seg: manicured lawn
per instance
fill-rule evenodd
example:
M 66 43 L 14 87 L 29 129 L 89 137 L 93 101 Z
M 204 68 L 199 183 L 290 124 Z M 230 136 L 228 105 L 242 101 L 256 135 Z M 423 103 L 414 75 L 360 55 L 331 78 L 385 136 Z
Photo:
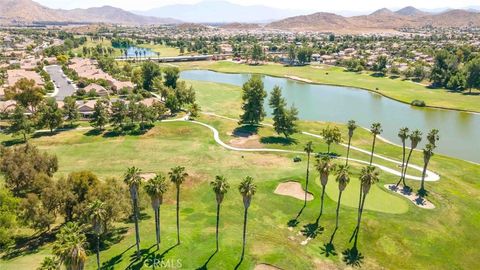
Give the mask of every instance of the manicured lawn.
M 409 104 L 414 100 L 424 100 L 428 106 L 438 107 L 471 111 L 480 112 L 480 95 L 468 95 L 461 93 L 452 92 L 444 89 L 431 89 L 425 86 L 409 81 L 402 80 L 401 78 L 393 79 L 386 77 L 372 77 L 371 73 L 365 72 L 359 74 L 346 71 L 341 67 L 323 66 L 285 67 L 279 64 L 269 64 L 253 66 L 225 61 L 218 62 L 203 62 L 177 63 L 182 69 L 207 69 L 221 72 L 242 73 L 260 73 L 269 75 L 282 77 L 287 76 L 294 76 L 307 79 L 317 83 L 338 85 L 362 88 L 377 92 L 383 95 Z
M 302 162 L 294 163 L 292 154 L 251 153 L 229 151 L 216 144 L 209 129 L 188 122 L 161 123 L 144 135 L 119 137 L 87 136 L 85 131 L 70 131 L 34 139 L 32 143 L 59 157 L 60 170 L 56 175 L 57 179 L 73 171 L 91 170 L 101 177 L 121 177 L 127 167 L 138 166 L 145 172 L 165 171 L 176 165 L 186 166 L 190 176 L 181 190 L 181 224 L 182 244 L 175 247 L 175 209 L 174 190 L 171 188 L 162 207 L 162 245 L 160 251 L 151 248 L 155 239 L 153 215 L 148 198 L 141 194 L 144 217 L 140 225 L 144 261 L 132 261 L 134 236 L 132 223 L 118 223 L 117 228 L 125 228 L 125 232 L 117 243 L 100 253 L 106 269 L 125 269 L 130 264 L 134 270 L 144 265 L 149 253 L 161 255 L 164 260 L 180 260 L 184 269 L 195 269 L 203 266 L 215 250 L 215 197 L 208 183 L 216 174 L 223 174 L 230 180 L 232 188 L 226 196 L 221 215 L 220 251 L 209 262 L 208 269 L 232 269 L 238 263 L 241 249 L 243 206 L 237 187 L 243 176 L 252 175 L 259 187 L 250 208 L 246 257 L 239 269 L 251 269 L 258 263 L 269 263 L 285 269 L 322 269 L 330 267 L 345 267 L 341 253 L 352 245 L 348 241 L 355 226 L 359 171 L 362 166 L 352 163 L 352 179 L 344 195 L 340 215 L 340 227 L 334 239 L 337 256 L 326 257 L 322 249 L 329 240 L 334 227 L 337 192 L 333 177 L 327 186 L 324 214 L 319 223 L 326 229 L 305 246 L 299 244 L 306 238 L 299 232 L 318 217 L 321 191 L 318 174 L 312 169 L 310 190 L 316 198 L 307 205 L 298 220 L 298 225 L 290 230 L 286 224 L 297 215 L 303 204 L 300 200 L 273 194 L 275 187 L 283 181 L 294 180 L 304 183 L 306 160 L 302 155 Z M 398 177 L 382 172 L 380 181 L 369 194 L 359 239 L 359 249 L 364 257 L 362 264 L 365 269 L 480 269 L 480 257 L 476 244 L 480 242 L 480 200 L 479 166 L 436 154 L 432 159 L 431 169 L 442 176 L 439 182 L 426 184 L 431 194 L 428 198 L 438 207 L 433 210 L 422 210 L 404 199 L 383 189 L 383 184 L 396 182 Z M 203 110 L 232 117 L 239 115 L 239 87 L 191 81 L 197 91 L 197 99 Z M 43 256 L 50 253 L 51 245 L 47 244 L 30 253 L 7 260 L 0 260 L 0 269 L 35 269 Z M 261 147 L 300 150 L 308 140 L 313 140 L 316 151 L 326 151 L 326 146 L 321 140 L 303 135 L 294 135 L 296 143 L 287 145 L 261 140 L 276 136 L 268 126 L 259 129 Z M 228 135 L 236 126 L 236 122 L 203 114 L 198 120 L 212 125 L 219 129 L 222 140 L 227 142 L 233 138 Z M 398 160 L 401 156 L 401 148 L 379 141 L 376 152 Z M 367 131 L 358 128 L 352 144 L 367 150 L 370 146 L 371 136 Z M 318 122 L 300 122 L 301 130 L 318 134 L 328 123 Z M 95 255 L 90 254 L 86 269 L 95 269 Z M 415 164 L 422 164 L 421 152 L 415 152 L 411 160 Z M 352 152 L 352 158 L 367 159 L 365 154 Z M 334 146 L 334 152 L 345 155 L 343 146 Z M 346 135 L 346 127 L 339 124 L 342 134 Z M 8 136 L 0 135 L 2 141 L 10 140 Z M 420 183 L 409 181 L 415 189 Z

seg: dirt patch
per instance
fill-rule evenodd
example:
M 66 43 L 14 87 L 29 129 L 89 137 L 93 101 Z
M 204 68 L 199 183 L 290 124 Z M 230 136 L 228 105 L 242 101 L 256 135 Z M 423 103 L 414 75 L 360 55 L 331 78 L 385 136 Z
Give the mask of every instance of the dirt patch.
M 390 191 L 399 194 L 408 199 L 414 204 L 418 207 L 425 209 L 434 209 L 435 205 L 429 201 L 424 198 L 422 198 L 413 192 L 408 193 L 404 191 L 403 186 L 399 185 L 397 189 L 395 189 L 395 185 L 393 184 L 388 184 L 384 186 L 384 187 Z
M 268 264 L 259 264 L 255 266 L 254 270 L 280 270 L 282 269 Z
M 307 83 L 311 83 L 314 81 L 307 79 L 295 76 L 293 76 L 285 75 L 285 77 L 289 79 L 298 81 Z
M 253 134 L 244 133 L 238 132 L 233 133 L 235 134 L 229 133 L 228 135 L 235 137 L 229 141 L 229 145 L 233 146 L 233 147 L 249 149 L 258 148 L 262 148 L 262 144 L 260 142 L 260 136 Z
M 300 183 L 292 181 L 281 183 L 280 183 L 275 190 L 274 193 L 279 195 L 288 196 L 301 200 L 305 200 L 305 191 L 302 187 Z M 314 199 L 314 197 L 311 193 L 307 193 L 307 201 L 310 201 Z

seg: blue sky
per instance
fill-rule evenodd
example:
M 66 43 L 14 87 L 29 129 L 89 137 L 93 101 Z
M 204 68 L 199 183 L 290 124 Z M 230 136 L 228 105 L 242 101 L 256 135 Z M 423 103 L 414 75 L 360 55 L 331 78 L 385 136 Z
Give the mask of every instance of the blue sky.
M 480 6 L 480 0 L 398 0 L 394 1 L 376 0 L 295 0 L 229 0 L 227 1 L 244 5 L 253 5 L 258 4 L 283 8 L 307 10 L 314 12 L 319 11 L 372 11 L 379 8 L 385 7 L 393 9 L 411 5 L 420 8 L 427 8 L 429 9 L 451 7 L 449 8 L 457 8 L 469 6 Z M 60 8 L 69 9 L 78 7 L 82 8 L 106 5 L 118 7 L 128 10 L 145 10 L 156 7 L 173 4 L 188 4 L 200 2 L 200 0 L 108 0 L 33 0 L 51 8 Z

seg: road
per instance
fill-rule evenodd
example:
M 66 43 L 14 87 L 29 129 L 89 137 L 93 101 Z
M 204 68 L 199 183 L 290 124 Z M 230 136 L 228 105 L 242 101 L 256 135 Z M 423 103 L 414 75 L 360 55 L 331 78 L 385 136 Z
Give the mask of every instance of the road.
M 54 94 L 52 96 L 57 100 L 63 101 L 65 97 L 66 97 L 70 96 L 74 94 L 76 90 L 74 86 L 70 84 L 67 78 L 64 74 L 62 70 L 61 66 L 56 65 L 53 65 L 45 67 L 45 69 L 49 74 L 50 75 L 52 80 L 56 87 Z

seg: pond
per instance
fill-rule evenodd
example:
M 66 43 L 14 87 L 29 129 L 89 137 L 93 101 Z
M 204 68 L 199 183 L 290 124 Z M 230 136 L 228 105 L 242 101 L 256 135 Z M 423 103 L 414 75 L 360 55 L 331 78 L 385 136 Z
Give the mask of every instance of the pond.
M 375 93 L 360 89 L 345 87 L 311 84 L 300 82 L 285 78 L 279 78 L 268 76 L 261 76 L 268 94 L 276 84 L 282 88 L 282 92 L 288 103 L 296 106 L 299 111 L 299 118 L 303 120 L 313 120 L 344 123 L 352 119 L 365 128 L 369 128 L 372 122 L 381 122 L 384 131 L 381 136 L 392 142 L 398 144 L 402 143 L 397 136 L 399 128 L 406 126 L 411 130 L 418 129 L 426 135 L 430 129 L 436 128 L 440 130 L 440 140 L 437 152 L 450 156 L 474 162 L 480 162 L 480 114 L 430 108 L 421 108 L 398 102 Z M 240 86 L 250 78 L 251 74 L 231 74 L 221 73 L 204 70 L 191 70 L 181 72 L 181 79 L 205 81 L 224 83 Z M 267 113 L 271 113 L 266 101 Z M 425 137 L 422 142 L 420 147 L 424 147 Z
M 127 49 L 127 54 L 129 58 L 136 58 L 134 57 L 143 58 L 149 58 L 157 57 L 157 55 L 155 52 L 148 48 L 144 48 L 133 46 L 128 48 Z M 138 54 L 138 56 L 137 56 L 135 52 L 139 53 Z M 124 55 L 121 56 L 124 57 Z

